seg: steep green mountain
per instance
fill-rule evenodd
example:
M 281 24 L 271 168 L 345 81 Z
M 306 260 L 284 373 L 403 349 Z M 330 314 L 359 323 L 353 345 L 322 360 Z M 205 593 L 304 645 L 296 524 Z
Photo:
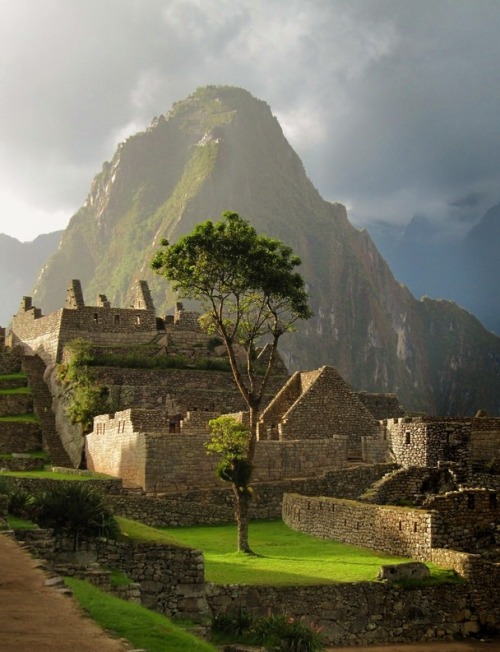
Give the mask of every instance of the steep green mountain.
M 22 242 L 17 239 L 0 233 L 0 325 L 7 326 L 13 315 L 17 310 L 22 296 L 30 293 L 34 280 L 42 264 L 56 251 L 62 232 L 58 231 L 52 233 L 41 235 L 29 242 Z
M 470 414 L 481 408 L 500 414 L 500 339 L 487 332 L 475 318 L 451 303 L 427 300 L 417 301 L 406 288 L 397 282 L 366 232 L 357 230 L 349 223 L 344 206 L 324 201 L 307 177 L 300 159 L 289 145 L 268 105 L 241 89 L 226 87 L 207 87 L 175 105 L 167 115 L 154 120 L 150 128 L 120 144 L 111 163 L 106 163 L 94 180 L 86 203 L 73 217 L 62 238 L 60 247 L 45 266 L 34 291 L 34 303 L 47 312 L 62 305 L 68 278 L 80 278 L 90 304 L 101 291 L 116 305 L 128 306 L 130 286 L 136 277 L 148 279 L 158 311 L 166 310 L 175 301 L 162 279 L 149 272 L 149 262 L 162 237 L 174 241 L 203 219 L 219 217 L 224 210 L 234 210 L 249 219 L 258 230 L 284 240 L 300 254 L 315 316 L 295 333 L 284 338 L 282 352 L 290 370 L 309 369 L 331 363 L 358 389 L 397 392 L 405 407 L 437 414 Z

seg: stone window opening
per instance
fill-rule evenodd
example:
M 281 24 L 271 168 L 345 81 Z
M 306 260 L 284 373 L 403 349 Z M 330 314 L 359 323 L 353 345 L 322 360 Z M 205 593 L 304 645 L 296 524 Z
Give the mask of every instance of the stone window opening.
M 416 533 L 417 533 L 418 529 L 418 525 L 415 521 L 413 524 L 413 532 Z
M 399 531 L 402 531 L 402 522 L 400 519 L 399 524 Z
M 467 494 L 467 508 L 473 510 L 475 507 L 475 495 L 473 494 Z
M 136 316 L 136 325 L 139 326 L 141 325 L 141 318 L 140 316 Z
M 120 317 L 117 313 L 115 316 L 114 314 L 114 321 L 115 325 L 118 325 L 120 321 Z
M 411 443 L 411 433 L 410 431 L 406 431 L 405 434 L 405 444 L 407 444 L 407 445 Z
M 98 313 L 94 313 L 93 315 L 93 319 L 94 323 L 98 324 Z
M 490 507 L 495 508 L 497 507 L 497 496 L 496 492 L 491 492 L 489 495 L 489 503 Z

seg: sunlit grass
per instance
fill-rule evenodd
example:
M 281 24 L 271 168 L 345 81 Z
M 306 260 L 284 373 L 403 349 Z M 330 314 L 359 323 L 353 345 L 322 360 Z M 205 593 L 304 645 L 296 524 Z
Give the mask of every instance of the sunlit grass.
M 410 560 L 369 549 L 316 538 L 292 530 L 280 521 L 266 522 L 251 522 L 250 527 L 250 545 L 256 556 L 250 556 L 236 552 L 236 525 L 209 526 L 182 528 L 142 528 L 125 519 L 119 519 L 122 530 L 128 533 L 131 538 L 148 539 L 180 544 L 203 551 L 205 559 L 205 576 L 208 581 L 220 584 L 233 584 L 302 585 L 342 582 L 374 581 L 381 565 L 402 563 Z M 453 575 L 430 564 L 433 583 L 452 580 Z
M 100 626 L 118 636 L 126 639 L 138 648 L 152 652 L 187 652 L 213 652 L 217 649 L 210 644 L 191 635 L 175 625 L 167 618 L 142 606 L 122 600 L 116 597 L 101 591 L 96 587 L 85 581 L 72 578 L 65 578 L 66 584 L 70 587 L 79 603 Z
M 111 476 L 99 473 L 91 473 L 83 475 L 59 472 L 52 471 L 50 468 L 45 468 L 41 470 L 25 471 L 4 471 L 0 472 L 0 476 L 36 479 L 44 479 L 61 480 L 83 482 L 91 480 L 108 480 L 113 479 Z

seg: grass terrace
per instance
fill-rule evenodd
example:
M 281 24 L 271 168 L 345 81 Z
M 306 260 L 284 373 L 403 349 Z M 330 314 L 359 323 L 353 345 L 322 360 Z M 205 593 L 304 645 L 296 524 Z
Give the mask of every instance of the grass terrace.
M 119 517 L 118 520 L 123 534 L 133 539 L 147 541 L 151 540 L 180 545 L 202 550 L 205 558 L 205 577 L 207 581 L 222 584 L 310 585 L 344 582 L 375 581 L 380 565 L 403 563 L 411 560 L 392 556 L 382 552 L 313 537 L 292 530 L 280 521 L 251 521 L 249 533 L 251 547 L 257 556 L 249 556 L 235 551 L 236 541 L 236 525 L 231 525 L 156 529 Z M 425 584 L 458 581 L 453 573 L 428 563 L 432 576 Z

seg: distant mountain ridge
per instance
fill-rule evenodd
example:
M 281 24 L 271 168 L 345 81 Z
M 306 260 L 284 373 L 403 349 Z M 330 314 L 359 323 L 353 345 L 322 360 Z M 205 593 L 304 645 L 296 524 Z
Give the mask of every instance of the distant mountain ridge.
M 365 230 L 359 231 L 349 223 L 344 206 L 323 200 L 306 175 L 301 161 L 288 143 L 268 105 L 241 88 L 206 87 L 174 105 L 168 115 L 155 119 L 149 129 L 133 136 L 119 146 L 113 158 L 94 179 L 85 205 L 73 216 L 56 253 L 46 263 L 36 285 L 32 300 L 46 313 L 62 305 L 69 278 L 80 278 L 90 304 L 101 291 L 116 305 L 128 305 L 133 280 L 147 278 L 159 313 L 173 305 L 175 298 L 163 279 L 150 273 L 149 262 L 162 237 L 175 241 L 203 219 L 216 218 L 225 210 L 233 210 L 250 219 L 257 229 L 290 244 L 303 260 L 302 273 L 308 286 L 315 316 L 296 333 L 284 338 L 282 353 L 290 370 L 311 369 L 330 363 L 357 389 L 396 392 L 407 408 L 437 414 L 471 414 L 481 407 L 493 414 L 500 413 L 500 339 L 485 330 L 475 318 L 448 301 L 416 300 L 406 287 L 397 282 Z
M 455 301 L 478 317 L 485 326 L 500 336 L 500 301 L 498 297 L 498 282 L 500 277 L 500 202 L 488 210 L 479 222 L 468 231 L 460 242 L 443 241 L 442 233 L 424 216 L 415 216 L 405 229 L 379 223 L 368 227 L 369 231 L 397 278 L 406 284 L 416 296 L 445 297 Z
M 22 296 L 30 294 L 35 280 L 42 265 L 56 250 L 63 231 L 57 231 L 47 234 L 41 235 L 29 242 L 22 242 L 15 238 L 0 233 L 0 325 L 6 326 L 19 306 Z

